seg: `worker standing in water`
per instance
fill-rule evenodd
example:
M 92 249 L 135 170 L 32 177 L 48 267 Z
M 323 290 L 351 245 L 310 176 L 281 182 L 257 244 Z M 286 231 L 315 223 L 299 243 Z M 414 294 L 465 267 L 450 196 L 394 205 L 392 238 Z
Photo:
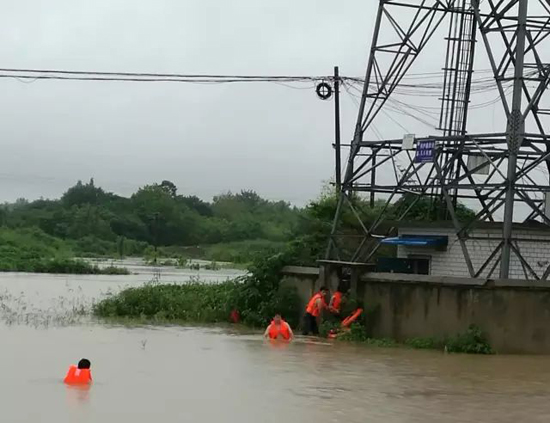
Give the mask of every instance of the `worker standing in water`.
M 327 306 L 325 298 L 329 291 L 326 287 L 322 286 L 318 292 L 314 294 L 308 303 L 306 309 L 306 313 L 304 319 L 304 327 L 303 334 L 307 336 L 310 332 L 314 335 L 319 335 L 319 327 L 321 319 L 321 314 L 323 310 L 327 308 Z
M 293 331 L 290 326 L 287 322 L 283 320 L 280 314 L 276 314 L 273 319 L 270 325 L 269 325 L 264 333 L 264 337 L 274 340 L 281 339 L 291 341 L 294 337 Z
M 332 296 L 329 303 L 328 308 L 329 312 L 336 317 L 340 317 L 341 313 L 342 299 L 344 294 L 344 290 L 342 286 L 340 285 L 339 284 L 337 289 Z

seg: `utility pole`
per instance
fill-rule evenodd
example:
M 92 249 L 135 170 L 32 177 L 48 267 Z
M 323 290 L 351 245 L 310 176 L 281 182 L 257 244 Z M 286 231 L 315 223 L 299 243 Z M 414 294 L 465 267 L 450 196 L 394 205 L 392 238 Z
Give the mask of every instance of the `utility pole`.
M 157 264 L 158 252 L 158 224 L 160 212 L 154 212 L 152 218 L 152 230 L 153 234 L 154 252 L 154 264 Z
M 508 117 L 507 132 L 507 141 L 509 152 L 507 173 L 507 177 L 505 182 L 506 190 L 503 229 L 503 244 L 501 256 L 500 271 L 500 279 L 507 279 L 509 275 L 514 204 L 515 190 L 515 183 L 518 152 L 522 144 L 525 133 L 525 119 L 522 112 L 522 105 L 526 32 L 528 5 L 528 0 L 519 0 L 516 39 L 515 66 L 513 92 L 511 112 Z
M 341 175 L 341 140 L 340 117 L 340 87 L 339 66 L 334 66 L 334 72 L 335 110 L 335 169 L 336 189 L 338 194 L 341 190 L 342 186 Z

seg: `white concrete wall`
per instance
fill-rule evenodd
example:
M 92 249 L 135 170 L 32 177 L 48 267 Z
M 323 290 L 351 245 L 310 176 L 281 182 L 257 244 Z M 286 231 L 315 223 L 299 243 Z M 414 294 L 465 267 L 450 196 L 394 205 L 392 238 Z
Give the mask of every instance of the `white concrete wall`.
M 424 228 L 404 228 L 399 230 L 399 235 L 445 235 L 449 237 L 449 243 L 446 251 L 438 251 L 432 248 L 398 246 L 398 258 L 407 258 L 411 255 L 431 256 L 431 263 L 430 274 L 437 276 L 446 276 L 469 277 L 469 273 L 461 246 L 453 229 L 447 228 L 436 228 L 432 229 Z M 537 274 L 541 276 L 550 262 L 550 232 L 538 232 L 531 230 L 514 230 L 514 238 L 526 239 L 517 243 L 521 253 Z M 500 232 L 496 230 L 480 230 L 471 231 L 470 236 L 479 237 L 484 239 L 471 239 L 465 242 L 476 273 L 499 243 Z M 512 250 L 510 273 L 510 278 L 517 279 L 532 279 L 531 275 L 526 276 L 521 262 Z M 498 253 L 491 261 L 481 276 L 487 276 L 499 256 Z M 498 264 L 491 277 L 498 278 Z

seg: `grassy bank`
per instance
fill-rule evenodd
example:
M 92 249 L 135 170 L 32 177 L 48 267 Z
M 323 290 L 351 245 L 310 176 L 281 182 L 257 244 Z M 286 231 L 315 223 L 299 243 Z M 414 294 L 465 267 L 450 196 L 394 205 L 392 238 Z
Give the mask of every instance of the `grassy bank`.
M 109 267 L 103 269 L 79 259 L 73 259 L 74 255 L 70 245 L 64 241 L 46 234 L 39 229 L 33 228 L 12 229 L 0 228 L 0 271 L 30 272 L 39 273 L 106 274 L 129 274 L 128 270 L 123 268 Z
M 11 228 L 0 227 L 0 271 L 9 271 L 47 273 L 106 274 L 128 274 L 127 270 L 113 267 L 101 268 L 74 257 L 117 258 L 121 255 L 143 256 L 152 264 L 154 256 L 158 258 L 156 264 L 162 264 L 188 268 L 197 264 L 191 264 L 190 259 L 207 259 L 210 263 L 202 266 L 208 270 L 219 270 L 225 267 L 245 268 L 259 255 L 269 255 L 283 248 L 284 244 L 262 240 L 237 242 L 195 247 L 160 247 L 155 255 L 153 248 L 147 244 L 129 240 L 120 239 L 115 243 L 88 236 L 78 240 L 64 240 L 47 234 L 39 228 Z M 220 264 L 220 262 L 230 262 L 235 264 L 230 266 Z

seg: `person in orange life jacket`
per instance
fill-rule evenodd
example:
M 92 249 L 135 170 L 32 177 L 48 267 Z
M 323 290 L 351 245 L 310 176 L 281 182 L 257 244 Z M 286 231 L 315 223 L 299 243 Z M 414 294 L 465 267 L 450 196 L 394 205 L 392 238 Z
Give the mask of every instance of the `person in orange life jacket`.
M 280 314 L 276 314 L 273 319 L 273 320 L 264 333 L 264 337 L 275 340 L 276 339 L 292 340 L 295 337 L 290 326 L 287 322 L 283 320 Z
M 326 287 L 322 286 L 317 293 L 312 296 L 307 305 L 304 320 L 304 325 L 303 334 L 307 335 L 311 333 L 318 336 L 319 330 L 319 326 L 321 318 L 322 311 L 327 308 L 325 298 L 329 291 Z
M 343 297 L 345 293 L 344 287 L 340 284 L 339 284 L 337 289 L 334 293 L 331 298 L 328 306 L 328 310 L 335 316 L 339 316 L 341 312 L 342 300 Z
M 91 363 L 88 359 L 82 358 L 79 362 L 77 366 L 71 365 L 64 380 L 64 383 L 72 385 L 83 385 L 91 383 L 92 379 L 90 367 L 91 367 Z

